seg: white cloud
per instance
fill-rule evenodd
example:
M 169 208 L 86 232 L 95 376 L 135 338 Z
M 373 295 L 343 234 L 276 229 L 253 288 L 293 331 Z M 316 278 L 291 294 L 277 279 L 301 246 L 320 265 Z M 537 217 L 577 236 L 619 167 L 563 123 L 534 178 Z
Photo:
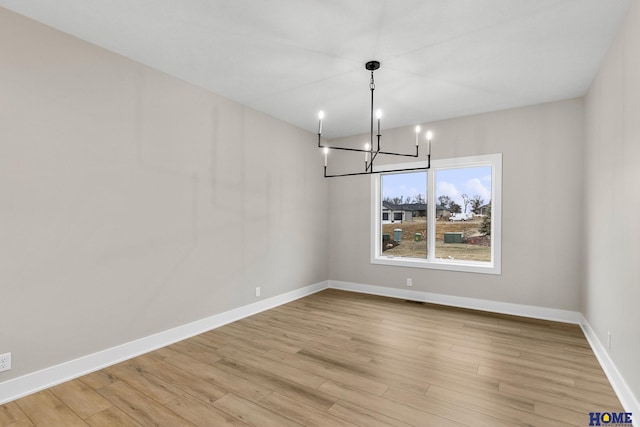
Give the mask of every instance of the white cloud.
M 483 198 L 485 203 L 488 203 L 491 199 L 491 193 L 490 189 L 483 184 L 479 178 L 472 178 L 466 182 L 465 186 L 469 191 L 468 196 L 472 197 L 477 194 Z
M 459 198 L 460 194 L 455 184 L 444 181 L 438 181 L 436 187 L 437 185 L 436 191 L 437 197 L 442 195 L 447 196 L 455 200 Z

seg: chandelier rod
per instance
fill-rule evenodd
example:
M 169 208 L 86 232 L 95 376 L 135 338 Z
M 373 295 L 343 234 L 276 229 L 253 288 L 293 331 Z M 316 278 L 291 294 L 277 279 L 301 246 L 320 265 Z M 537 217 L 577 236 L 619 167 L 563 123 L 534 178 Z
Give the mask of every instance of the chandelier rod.
M 371 69 L 370 88 L 371 99 L 370 112 L 370 142 L 369 146 L 370 150 L 370 161 L 367 166 L 365 155 L 365 172 L 373 169 L 373 161 L 377 155 L 377 151 L 375 155 L 373 153 L 374 139 L 373 141 L 374 118 L 374 92 L 375 88 L 374 75 L 374 71 L 375 70 Z M 366 67 L 367 69 L 374 68 L 369 66 L 369 62 Z M 378 137 L 378 151 L 380 150 L 379 141 Z

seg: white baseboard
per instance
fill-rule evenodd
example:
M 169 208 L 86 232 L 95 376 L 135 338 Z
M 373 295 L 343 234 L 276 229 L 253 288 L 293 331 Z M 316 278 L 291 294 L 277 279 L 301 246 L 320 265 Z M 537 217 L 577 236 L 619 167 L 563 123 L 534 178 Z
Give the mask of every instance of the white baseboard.
M 0 383 L 0 405 L 61 383 L 149 352 L 238 320 L 301 298 L 328 288 L 328 281 L 323 281 L 315 284 L 231 310 L 200 320 L 95 353 Z
M 329 288 L 338 289 L 369 294 L 438 304 L 462 308 L 466 308 L 504 314 L 575 324 L 580 324 L 581 316 L 580 312 L 525 305 L 455 296 L 404 289 L 393 288 L 330 280 Z
M 640 403 L 631 390 L 620 373 L 603 345 L 598 338 L 595 332 L 585 318 L 582 315 L 580 325 L 592 349 L 611 384 L 626 411 L 631 412 L 635 415 L 634 420 L 640 416 Z

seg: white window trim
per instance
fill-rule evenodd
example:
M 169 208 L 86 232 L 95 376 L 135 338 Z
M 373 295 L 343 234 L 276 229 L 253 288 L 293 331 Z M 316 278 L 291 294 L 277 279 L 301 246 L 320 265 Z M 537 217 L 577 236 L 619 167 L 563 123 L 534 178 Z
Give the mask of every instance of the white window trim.
M 426 259 L 387 256 L 381 254 L 381 187 L 381 174 L 372 174 L 371 181 L 371 227 L 370 262 L 374 264 L 466 272 L 501 275 L 501 235 L 502 153 L 448 159 L 432 160 L 431 167 L 427 172 L 427 181 L 428 185 L 427 196 L 427 218 L 435 218 L 435 172 L 442 169 L 447 169 L 459 167 L 492 166 L 492 229 L 491 262 L 440 259 L 434 258 L 434 250 L 430 250 Z M 374 171 L 381 172 L 402 168 L 415 168 L 426 167 L 426 162 L 413 162 L 400 164 L 377 166 Z M 435 221 L 427 221 L 428 248 L 435 248 Z

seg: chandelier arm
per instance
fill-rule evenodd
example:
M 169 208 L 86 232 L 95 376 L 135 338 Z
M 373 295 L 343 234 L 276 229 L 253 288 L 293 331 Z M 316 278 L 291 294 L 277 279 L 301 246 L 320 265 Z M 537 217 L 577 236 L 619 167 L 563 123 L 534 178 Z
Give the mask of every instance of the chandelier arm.
M 342 147 L 322 144 L 319 137 L 318 148 L 327 148 L 337 150 L 350 151 L 357 152 L 372 153 L 372 161 L 378 154 L 385 155 L 399 156 L 410 157 L 419 157 L 419 154 L 417 152 L 414 154 L 401 153 L 378 151 L 373 151 L 365 149 L 352 148 L 348 147 Z
M 417 153 L 415 154 L 398 153 L 392 152 L 386 152 L 380 151 L 379 154 L 386 155 L 400 156 L 409 157 L 419 157 Z
M 370 153 L 370 150 L 353 148 L 324 145 L 319 145 L 320 148 L 327 148 L 337 150 L 349 151 L 360 152 Z M 377 152 L 373 152 L 374 154 Z
M 430 167 L 407 168 L 401 169 L 385 170 L 365 172 L 339 174 L 328 175 L 326 171 L 328 167 L 324 166 L 324 178 L 339 177 L 352 176 L 363 175 L 367 175 L 383 173 L 403 172 L 406 171 L 415 171 L 428 170 Z
M 371 159 L 371 165 L 373 168 L 373 162 L 377 156 L 377 155 L 381 152 L 377 151 L 373 153 Z

